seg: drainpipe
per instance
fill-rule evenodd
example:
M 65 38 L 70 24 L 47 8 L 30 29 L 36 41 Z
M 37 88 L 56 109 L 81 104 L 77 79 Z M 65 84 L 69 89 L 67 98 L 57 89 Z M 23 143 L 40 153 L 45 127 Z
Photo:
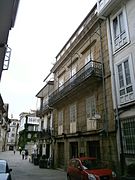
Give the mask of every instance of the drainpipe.
M 108 127 L 107 112 L 107 103 L 106 96 L 105 81 L 105 77 L 104 66 L 103 53 L 102 48 L 103 50 L 102 43 L 102 37 L 101 28 L 101 24 L 99 21 L 99 34 L 97 33 L 95 34 L 98 34 L 100 39 L 100 52 L 102 67 L 102 78 L 103 92 L 103 99 L 104 113 L 104 127 L 105 135 L 108 136 Z
M 115 113 L 115 117 L 117 136 L 117 143 L 118 157 L 120 162 L 121 168 L 121 172 L 123 175 L 124 171 L 124 168 L 125 160 L 123 148 L 122 135 L 121 124 L 119 114 L 118 103 L 116 87 L 115 72 L 113 60 L 113 53 L 111 37 L 111 31 L 109 18 L 107 18 L 107 28 L 108 42 L 109 56 L 111 75 L 112 89 L 113 101 L 115 109 L 116 107 Z M 120 144 L 120 148 L 119 146 Z

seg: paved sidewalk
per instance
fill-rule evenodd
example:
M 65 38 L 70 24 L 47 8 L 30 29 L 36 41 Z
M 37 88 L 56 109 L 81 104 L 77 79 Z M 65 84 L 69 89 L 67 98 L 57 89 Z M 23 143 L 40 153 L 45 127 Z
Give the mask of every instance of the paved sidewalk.
M 0 159 L 6 159 L 8 161 L 10 168 L 14 169 L 13 170 L 11 174 L 12 174 L 12 180 L 66 180 L 66 172 L 58 170 L 48 169 L 40 169 L 39 166 L 35 166 L 32 162 L 31 164 L 28 159 L 26 160 L 22 160 L 20 153 L 17 150 L 14 156 L 14 154 L 13 151 L 7 151 L 5 152 L 0 152 Z

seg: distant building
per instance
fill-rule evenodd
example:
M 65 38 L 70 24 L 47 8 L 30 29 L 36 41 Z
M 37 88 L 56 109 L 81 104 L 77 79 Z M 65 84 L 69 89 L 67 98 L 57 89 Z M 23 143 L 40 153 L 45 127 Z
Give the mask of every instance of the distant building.
M 11 150 L 18 149 L 17 145 L 18 139 L 18 127 L 19 123 L 18 125 L 18 119 L 10 119 L 11 122 L 9 126 L 10 130 L 8 133 L 7 142 L 7 150 Z
M 10 119 L 8 117 L 8 106 L 9 106 L 8 104 L 4 104 L 0 95 L 1 106 L 0 113 L 0 151 L 4 151 L 6 150 L 7 142 L 8 133 L 10 129 L 9 127 L 10 121 Z
M 39 152 L 40 156 L 45 155 L 49 158 L 53 156 L 53 145 L 52 147 L 53 139 L 52 140 L 53 133 L 53 129 L 52 125 L 53 117 L 53 110 L 50 106 L 49 108 L 48 101 L 49 96 L 52 92 L 54 83 L 53 81 L 48 81 L 44 87 L 40 90 L 36 96 L 36 97 L 40 99 L 40 107 L 37 111 L 37 116 L 40 117 L 40 121 L 39 132 L 38 140 Z
M 19 130 L 18 128 L 19 135 L 18 146 L 20 146 L 23 150 L 24 148 L 28 149 L 29 153 L 32 153 L 36 148 L 37 150 L 37 148 L 36 144 L 38 135 L 39 127 L 39 117 L 36 117 L 36 116 L 35 112 L 31 113 L 23 112 L 20 115 L 19 126 Z

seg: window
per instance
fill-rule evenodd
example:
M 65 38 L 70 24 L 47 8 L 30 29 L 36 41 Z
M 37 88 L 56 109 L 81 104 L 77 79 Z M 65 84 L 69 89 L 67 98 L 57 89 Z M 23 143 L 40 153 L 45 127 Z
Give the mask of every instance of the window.
M 48 97 L 44 97 L 43 100 L 43 107 L 47 105 L 48 103 Z
M 60 111 L 58 114 L 58 124 L 59 126 L 63 124 L 63 111 Z
M 97 0 L 98 11 L 102 10 L 102 8 L 104 8 L 109 0 Z
M 28 131 L 34 131 L 34 126 L 33 125 L 29 125 L 28 127 Z
M 14 143 L 14 139 L 11 139 L 11 143 Z
M 64 85 L 63 87 L 64 82 L 64 78 L 62 77 L 60 77 L 58 82 L 59 84 L 58 83 L 59 87 L 59 90 L 63 89 Z
M 35 131 L 38 131 L 38 126 L 35 125 Z
M 128 118 L 120 121 L 122 121 L 122 128 L 123 138 L 123 142 L 124 152 L 130 154 L 135 154 L 135 117 L 130 117 L 132 118 Z
M 11 137 L 15 137 L 15 134 L 11 134 Z
M 41 130 L 44 129 L 44 121 L 42 119 L 41 124 Z
M 76 63 L 72 64 L 70 67 L 70 72 L 69 70 L 70 76 L 70 82 L 72 82 L 76 79 L 77 65 Z
M 31 139 L 31 135 L 32 134 L 28 133 L 27 138 L 30 139 Z
M 13 122 L 13 125 L 16 125 L 16 122 Z
M 75 133 L 76 131 L 76 127 L 77 121 L 76 123 L 77 119 L 77 115 L 76 104 L 71 104 L 69 108 L 70 120 L 70 133 Z
M 134 90 L 133 84 L 134 80 L 133 79 L 133 71 L 131 58 L 129 55 L 128 57 L 123 60 L 123 61 L 118 64 L 117 63 L 117 68 L 116 70 L 117 74 L 115 75 L 117 75 L 116 79 L 118 86 L 118 91 L 120 104 L 126 103 L 131 101 L 134 100 L 135 96 L 134 98 L 134 93 L 133 88 Z M 118 76 L 118 80 L 117 82 L 117 78 Z
M 89 119 L 94 119 L 95 118 L 96 110 L 95 96 L 91 96 L 91 97 L 86 98 L 86 118 Z
M 86 56 L 85 61 L 85 65 L 86 63 L 85 69 L 87 69 L 91 67 L 93 67 L 93 62 L 94 58 L 93 57 L 93 53 L 91 52 Z
M 74 76 L 76 73 L 76 67 L 74 67 L 76 66 L 72 67 L 70 73 L 70 77 Z
M 76 110 L 76 104 L 72 104 L 70 107 L 70 122 L 75 122 L 76 120 L 77 115 Z
M 58 135 L 61 135 L 63 132 L 63 111 L 62 110 L 58 112 Z
M 127 26 L 128 28 L 127 23 L 125 9 L 123 9 L 119 11 L 116 15 L 112 17 L 111 22 L 111 26 L 113 45 L 114 52 L 116 51 L 127 43 L 129 42 L 128 31 Z

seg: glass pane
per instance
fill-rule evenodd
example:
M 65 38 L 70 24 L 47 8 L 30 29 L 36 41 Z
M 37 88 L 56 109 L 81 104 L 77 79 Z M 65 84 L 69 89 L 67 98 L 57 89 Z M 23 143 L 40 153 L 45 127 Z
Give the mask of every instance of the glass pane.
M 129 93 L 133 91 L 133 90 L 132 86 L 130 86 L 126 88 L 127 93 Z
M 117 16 L 113 21 L 113 26 L 114 34 L 114 38 L 115 38 L 119 35 L 118 28 L 118 21 Z
M 126 85 L 127 85 L 131 84 L 131 80 L 130 73 L 128 60 L 127 59 L 124 63 L 124 67 L 126 80 Z
M 124 81 L 122 69 L 122 64 L 121 64 L 119 65 L 118 66 L 118 70 L 119 82 L 120 88 L 124 86 Z
M 63 112 L 61 112 L 63 111 L 59 112 L 58 117 L 58 124 L 61 125 L 62 125 L 63 119 Z
M 123 90 L 120 90 L 120 96 L 125 95 L 125 89 L 121 89 Z
M 95 99 L 93 97 L 91 100 L 91 111 L 92 117 L 95 116 L 96 110 L 95 103 Z
M 76 118 L 76 105 L 71 105 L 70 108 L 70 122 L 75 122 Z
M 120 33 L 121 33 L 125 31 L 125 27 L 124 22 L 123 12 L 122 11 L 119 15 L 119 19 Z

